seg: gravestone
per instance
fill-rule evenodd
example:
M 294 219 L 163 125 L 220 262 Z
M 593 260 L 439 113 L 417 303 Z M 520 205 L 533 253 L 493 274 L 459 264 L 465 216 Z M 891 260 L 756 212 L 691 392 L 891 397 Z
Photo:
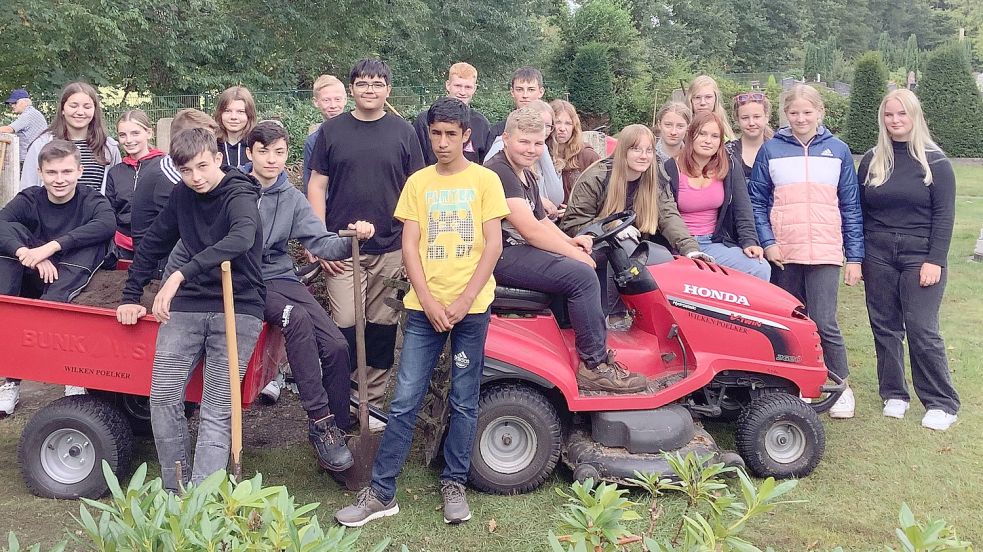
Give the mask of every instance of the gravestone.
M 171 134 L 170 129 L 173 118 L 169 117 L 170 118 L 162 118 L 157 121 L 155 136 L 156 134 L 156 147 L 165 153 L 169 153 L 169 145 Z

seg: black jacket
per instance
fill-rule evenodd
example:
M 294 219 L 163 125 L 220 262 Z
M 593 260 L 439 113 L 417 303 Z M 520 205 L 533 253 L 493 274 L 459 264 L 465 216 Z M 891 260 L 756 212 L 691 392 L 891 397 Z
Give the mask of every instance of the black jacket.
M 253 178 L 230 166 L 222 166 L 226 175 L 216 188 L 202 195 L 183 185 L 175 187 L 165 208 L 150 227 L 136 251 L 123 294 L 124 303 L 138 304 L 144 287 L 155 274 L 159 261 L 167 257 L 180 238 L 192 259 L 178 269 L 185 278 L 172 303 L 173 310 L 181 312 L 223 312 L 220 263 L 231 259 L 236 314 L 247 314 L 264 319 L 265 289 L 261 269 L 262 245 L 262 226 L 257 205 L 261 186 Z
M 750 201 L 746 182 L 743 171 L 735 162 L 734 158 L 728 155 L 730 165 L 728 173 L 723 182 L 724 188 L 724 200 L 719 211 L 715 230 L 711 241 L 731 246 L 739 246 L 743 248 L 759 245 Z M 679 171 L 674 159 L 668 159 L 664 165 L 665 172 L 669 178 L 668 186 L 673 198 L 678 200 L 679 182 Z
M 140 160 L 135 160 L 127 155 L 122 162 L 110 168 L 107 175 L 105 195 L 112 205 L 116 214 L 117 230 L 127 236 L 132 236 L 131 224 L 133 198 L 137 188 L 142 185 L 145 177 L 158 178 L 162 174 L 160 163 L 166 154 L 158 150 L 153 150 Z
M 470 111 L 471 115 L 470 124 L 471 135 L 469 144 L 465 144 L 465 157 L 469 160 L 480 165 L 492 144 L 494 137 L 490 137 L 489 123 L 483 114 L 472 108 Z M 429 166 L 438 163 L 433 151 L 426 122 L 427 116 L 427 109 L 418 114 L 414 123 L 414 127 L 420 142 L 425 163 Z

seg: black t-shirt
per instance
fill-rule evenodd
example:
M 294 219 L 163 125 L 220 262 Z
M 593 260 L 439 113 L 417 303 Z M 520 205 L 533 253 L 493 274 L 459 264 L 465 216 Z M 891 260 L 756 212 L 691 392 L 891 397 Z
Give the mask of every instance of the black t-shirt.
M 470 161 L 481 164 L 493 141 L 493 137 L 489 137 L 489 123 L 483 114 L 475 109 L 471 109 L 470 127 L 471 131 L 470 141 L 464 145 L 464 156 Z M 423 156 L 427 166 L 436 164 L 437 160 L 432 148 L 429 136 L 429 131 L 426 121 L 428 111 L 424 110 L 418 114 L 414 123 L 414 127 L 421 145 Z
M 522 198 L 526 200 L 536 219 L 542 221 L 546 216 L 535 175 L 529 169 L 523 170 L 526 185 L 517 175 L 508 160 L 503 150 L 487 161 L 485 167 L 497 173 L 502 183 L 506 199 L 513 198 Z M 502 221 L 503 246 L 520 245 L 528 243 L 507 219 Z
M 355 118 L 351 111 L 324 122 L 315 144 L 311 162 L 312 169 L 329 178 L 326 212 L 326 226 L 328 231 L 337 232 L 356 220 L 365 220 L 375 225 L 375 236 L 364 244 L 362 251 L 368 254 L 380 254 L 400 249 L 402 224 L 392 217 L 405 181 L 412 173 L 424 167 L 421 147 L 413 127 L 403 119 L 388 113 L 376 121 L 362 121 Z
M 115 233 L 116 227 L 115 215 L 109 201 L 97 191 L 85 186 L 77 185 L 76 195 L 64 204 L 53 204 L 48 198 L 46 189 L 42 186 L 32 186 L 20 192 L 0 210 L 0 254 L 12 257 L 19 247 L 35 247 L 55 240 L 61 245 L 61 253 L 56 255 L 56 259 L 74 250 L 108 243 Z M 35 243 L 24 243 L 14 228 L 14 224 L 24 226 L 35 239 Z

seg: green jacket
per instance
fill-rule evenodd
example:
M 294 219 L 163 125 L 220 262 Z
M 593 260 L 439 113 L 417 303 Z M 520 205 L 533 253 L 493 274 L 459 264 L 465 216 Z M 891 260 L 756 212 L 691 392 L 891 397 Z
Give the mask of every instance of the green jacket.
M 574 185 L 564 215 L 559 223 L 559 228 L 570 236 L 574 236 L 585 227 L 599 218 L 599 214 L 603 207 L 613 163 L 611 159 L 604 159 L 585 170 Z M 690 234 L 678 211 L 677 204 L 665 187 L 659 186 L 658 210 L 658 237 L 642 233 L 642 239 L 663 242 L 680 254 L 684 255 L 700 250 L 697 242 Z M 632 208 L 630 203 L 627 208 Z

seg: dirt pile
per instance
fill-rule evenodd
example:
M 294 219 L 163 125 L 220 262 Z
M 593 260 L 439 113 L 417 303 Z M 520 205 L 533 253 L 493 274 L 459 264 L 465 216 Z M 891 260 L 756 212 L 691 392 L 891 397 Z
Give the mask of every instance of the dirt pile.
M 115 309 L 122 303 L 122 294 L 128 271 L 124 270 L 101 270 L 96 273 L 82 292 L 74 299 L 73 303 L 83 305 Z M 152 308 L 154 298 L 160 287 L 160 282 L 155 280 L 145 288 L 141 303 L 149 312 Z

